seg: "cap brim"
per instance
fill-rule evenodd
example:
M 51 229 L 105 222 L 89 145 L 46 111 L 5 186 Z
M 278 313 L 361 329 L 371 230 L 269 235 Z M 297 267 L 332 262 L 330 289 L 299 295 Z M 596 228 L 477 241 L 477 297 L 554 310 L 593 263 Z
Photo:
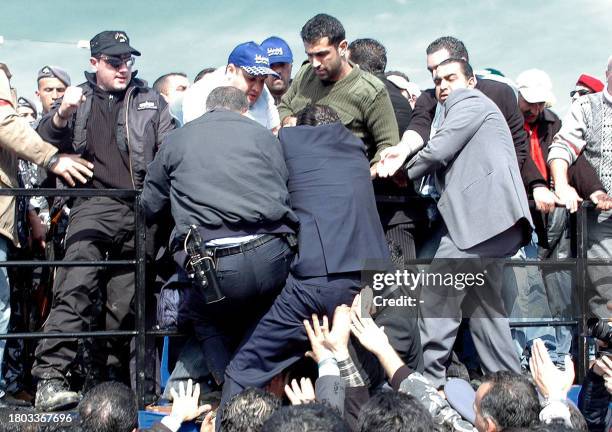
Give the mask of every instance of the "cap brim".
M 241 68 L 242 69 L 250 75 L 255 76 L 262 76 L 271 75 L 277 78 L 281 77 L 273 70 L 271 68 L 259 66 L 240 66 Z
M 455 378 L 447 381 L 444 387 L 446 398 L 451 407 L 457 411 L 461 416 L 472 424 L 475 425 L 476 414 L 474 410 L 474 404 L 476 393 L 468 382 L 464 380 Z
M 519 87 L 519 91 L 525 100 L 529 103 L 538 103 L 547 102 L 550 98 L 550 93 L 542 90 L 531 88 L 526 88 L 520 89 Z
M 101 53 L 104 54 L 114 56 L 125 54 L 132 54 L 136 56 L 140 56 L 142 54 L 137 50 L 128 45 L 115 45 L 115 46 L 102 50 Z

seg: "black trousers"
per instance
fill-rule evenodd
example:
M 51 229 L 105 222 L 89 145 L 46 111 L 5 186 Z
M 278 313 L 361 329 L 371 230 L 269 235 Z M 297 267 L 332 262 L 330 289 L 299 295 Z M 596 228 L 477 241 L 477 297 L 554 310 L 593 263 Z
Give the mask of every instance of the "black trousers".
M 374 319 L 377 325 L 384 326 L 390 343 L 400 357 L 411 369 L 421 372 L 423 371 L 423 359 L 418 322 L 418 312 L 417 308 L 393 306 L 380 307 Z M 385 235 L 390 251 L 393 264 L 400 270 L 407 269 L 409 262 L 416 258 L 415 247 L 415 239 L 419 236 L 414 224 L 399 224 L 384 227 Z M 393 292 L 382 292 L 384 298 L 399 298 L 403 295 L 410 294 L 399 289 Z
M 47 332 L 74 332 L 104 329 L 108 330 L 133 329 L 134 272 L 132 266 L 120 267 L 58 267 L 53 289 L 52 309 L 43 329 Z M 72 209 L 66 239 L 65 260 L 102 260 L 107 258 L 115 260 L 134 259 L 134 212 L 130 205 L 107 197 L 93 197 L 83 201 Z M 42 339 L 37 346 L 32 375 L 41 379 L 65 378 L 77 357 L 78 341 L 74 339 Z M 129 339 L 95 339 L 91 361 L 103 370 L 108 367 L 124 371 L 128 369 L 122 361 L 122 353 L 129 353 Z

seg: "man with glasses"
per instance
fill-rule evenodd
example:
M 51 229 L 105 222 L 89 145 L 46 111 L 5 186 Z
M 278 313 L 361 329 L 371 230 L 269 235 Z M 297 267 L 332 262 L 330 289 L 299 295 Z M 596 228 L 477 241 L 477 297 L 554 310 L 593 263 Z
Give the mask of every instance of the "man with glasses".
M 586 196 L 581 197 L 579 192 L 570 183 L 569 171 L 571 166 L 577 165 L 581 155 L 594 167 L 607 193 L 612 192 L 612 54 L 608 59 L 605 75 L 606 83 L 601 92 L 581 96 L 571 106 L 563 121 L 561 128 L 552 141 L 547 158 L 556 194 L 572 214 L 577 211 L 580 203 Z M 587 257 L 591 260 L 610 259 L 612 255 L 612 211 L 606 194 L 601 190 L 599 196 L 589 196 L 598 208 L 587 210 L 587 230 L 588 234 Z M 610 280 L 610 266 L 597 265 L 590 263 L 587 268 L 591 284 L 587 288 L 589 312 L 599 318 L 606 319 L 611 316 L 606 304 L 612 299 L 612 284 Z
M 80 154 L 94 165 L 92 178 L 85 187 L 97 189 L 141 189 L 147 167 L 168 132 L 174 128 L 167 103 L 157 92 L 147 87 L 145 82 L 135 77 L 136 72 L 132 70 L 135 59 L 141 53 L 129 45 L 129 37 L 122 31 L 103 31 L 90 40 L 91 55 L 90 63 L 95 73 L 85 73 L 87 81 L 77 87 L 70 86 L 40 123 L 37 130 L 43 138 L 59 148 Z M 44 329 L 48 333 L 85 331 L 103 328 L 114 330 L 128 328 L 133 321 L 134 276 L 132 267 L 59 267 L 53 289 L 54 302 Z M 95 261 L 104 259 L 123 260 L 134 258 L 134 209 L 131 201 L 99 196 L 88 198 L 78 198 L 72 208 L 66 242 L 65 260 Z M 80 396 L 71 389 L 67 378 L 77 355 L 77 339 L 43 339 L 38 343 L 32 375 L 38 378 L 36 409 L 50 411 L 77 405 Z M 129 341 L 97 342 L 92 356 L 94 375 L 90 382 L 111 377 L 117 380 L 127 380 L 125 362 L 120 361 L 129 348 Z M 98 302 L 103 305 L 101 312 L 96 311 Z M 109 376 L 101 376 L 103 370 Z
M 574 90 L 570 91 L 570 96 L 573 103 L 576 100 L 581 96 L 589 94 L 601 92 L 604 88 L 604 84 L 598 79 L 588 74 L 581 74 L 577 81 Z

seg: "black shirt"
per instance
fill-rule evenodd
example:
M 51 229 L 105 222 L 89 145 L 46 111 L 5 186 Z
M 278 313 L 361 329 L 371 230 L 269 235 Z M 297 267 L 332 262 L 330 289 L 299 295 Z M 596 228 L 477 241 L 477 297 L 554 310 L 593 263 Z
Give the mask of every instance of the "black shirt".
M 130 171 L 129 151 L 126 143 L 125 148 L 119 148 L 116 137 L 117 117 L 126 91 L 111 93 L 96 87 L 94 91 L 91 110 L 87 126 L 87 146 L 83 156 L 94 164 L 94 175 L 90 187 L 98 189 L 104 188 L 123 189 L 134 189 Z

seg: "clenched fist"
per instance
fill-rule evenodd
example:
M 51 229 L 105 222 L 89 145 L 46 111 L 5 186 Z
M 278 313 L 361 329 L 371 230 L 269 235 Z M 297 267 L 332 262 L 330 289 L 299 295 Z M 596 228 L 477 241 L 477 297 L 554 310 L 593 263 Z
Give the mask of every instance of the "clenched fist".
M 65 92 L 60 106 L 55 117 L 60 121 L 56 122 L 59 123 L 58 126 L 64 126 L 68 120 L 76 111 L 81 104 L 85 101 L 85 97 L 83 94 L 83 89 L 79 87 L 69 86 Z

